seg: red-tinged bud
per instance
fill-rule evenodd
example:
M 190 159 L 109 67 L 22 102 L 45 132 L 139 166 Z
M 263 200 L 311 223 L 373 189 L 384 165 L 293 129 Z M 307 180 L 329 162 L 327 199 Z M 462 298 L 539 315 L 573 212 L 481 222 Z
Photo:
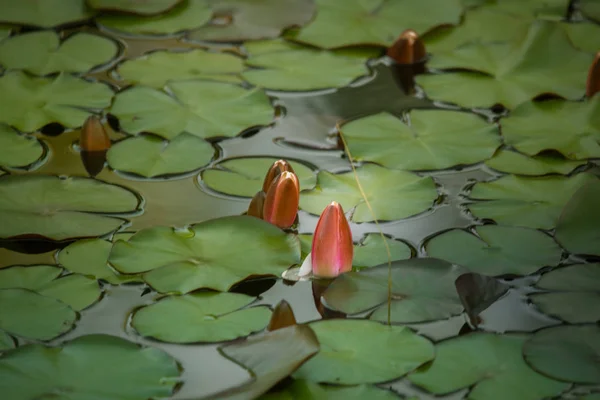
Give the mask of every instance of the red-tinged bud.
M 297 324 L 294 313 L 291 307 L 287 301 L 281 300 L 277 305 L 274 310 L 271 318 L 267 328 L 268 331 L 272 331 L 290 326 Z
M 283 172 L 287 171 L 295 173 L 292 167 L 287 161 L 281 159 L 276 161 L 275 161 L 268 171 L 265 177 L 263 184 L 263 189 L 262 189 L 265 193 L 268 192 L 270 186 L 277 176 Z
M 111 144 L 109 137 L 101 123 L 99 118 L 95 116 L 90 116 L 84 123 L 80 135 L 80 142 L 79 144 L 82 151 L 94 152 L 97 151 L 106 151 L 110 148 Z
M 322 213 L 316 227 L 313 238 L 311 256 L 313 276 L 332 278 L 344 273 L 351 271 L 352 267 L 353 253 L 353 244 L 351 231 L 343 210 L 340 204 L 335 201 L 328 205 Z
M 266 194 L 261 190 L 255 194 L 250 203 L 248 208 L 247 215 L 256 217 L 262 220 L 263 216 L 263 210 Z
M 425 47 L 418 34 L 414 30 L 408 29 L 403 32 L 392 46 L 387 49 L 387 56 L 393 59 L 400 64 L 413 64 L 423 60 L 426 56 L 426 52 Z
M 600 92 L 600 52 L 598 52 L 595 57 L 593 61 L 589 70 L 588 75 L 586 89 L 586 96 L 589 98 L 593 97 L 596 93 Z
M 268 189 L 264 203 L 263 212 L 263 219 L 281 228 L 288 228 L 292 226 L 296 218 L 299 204 L 299 184 L 297 176 L 292 172 L 288 171 L 284 171 L 276 177 Z

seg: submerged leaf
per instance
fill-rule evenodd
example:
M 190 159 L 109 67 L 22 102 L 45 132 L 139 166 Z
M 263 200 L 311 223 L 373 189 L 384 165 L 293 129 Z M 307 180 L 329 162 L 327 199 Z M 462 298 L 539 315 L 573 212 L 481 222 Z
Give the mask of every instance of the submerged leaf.
M 29 0 L 25 1 L 5 0 L 0 0 L 0 22 L 15 24 L 21 24 L 48 28 L 69 23 L 84 21 L 93 17 L 94 13 L 86 7 L 85 0 Z
M 466 273 L 458 277 L 455 281 L 455 286 L 464 308 L 470 320 L 472 326 L 478 326 L 477 318 L 479 314 L 489 307 L 496 301 L 508 292 L 509 286 L 493 278 L 475 273 Z
M 39 160 L 44 153 L 44 148 L 40 142 L 36 138 L 27 136 L 21 135 L 7 125 L 0 123 L 0 166 L 11 167 L 24 167 L 32 164 Z

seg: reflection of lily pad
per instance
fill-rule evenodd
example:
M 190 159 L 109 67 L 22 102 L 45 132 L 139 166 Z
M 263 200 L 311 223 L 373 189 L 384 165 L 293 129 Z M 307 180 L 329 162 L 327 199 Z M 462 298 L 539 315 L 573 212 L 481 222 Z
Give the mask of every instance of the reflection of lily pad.
M 338 201 L 347 212 L 356 206 L 352 221 L 359 222 L 373 221 L 375 217 L 380 220 L 395 220 L 405 218 L 422 212 L 430 208 L 438 195 L 432 177 L 420 177 L 411 173 L 395 170 L 391 170 L 372 164 L 367 164 L 356 170 L 357 175 L 373 209 L 376 216 L 372 216 L 363 199 L 352 172 L 338 174 L 322 171 L 318 174 L 316 187 L 310 191 L 302 193 L 300 200 L 300 207 L 307 212 L 318 215 L 333 200 Z
M 376 386 L 368 385 L 359 385 L 347 387 L 342 386 L 322 385 L 308 381 L 302 380 L 295 380 L 283 390 L 270 393 L 260 398 L 260 400 L 284 400 L 307 399 L 349 400 L 361 400 L 365 399 L 374 400 L 397 400 L 401 398 L 392 391 L 382 389 Z
M 147 177 L 152 177 L 171 174 L 179 174 L 195 170 L 207 164 L 213 157 L 215 150 L 211 144 L 193 135 L 184 133 L 177 136 L 169 142 L 155 136 L 141 135 L 121 141 L 111 147 L 107 154 L 107 161 L 112 168 L 121 171 L 134 173 Z
M 151 305 L 143 307 L 135 312 L 132 319 L 132 325 L 141 335 L 158 339 L 162 341 L 175 343 L 216 342 L 232 340 L 249 334 L 264 329 L 268 323 L 271 313 L 269 307 L 261 306 L 239 309 L 252 303 L 256 298 L 241 294 L 231 293 L 201 292 L 182 296 L 170 296 Z
M 0 352 L 6 350 L 13 349 L 11 348 L 17 347 L 16 346 L 15 342 L 11 336 L 2 331 L 0 331 Z
M 226 194 L 247 197 L 251 197 L 262 188 L 266 173 L 277 158 L 257 157 L 250 158 L 240 158 L 225 160 L 216 165 L 215 168 L 208 169 L 202 172 L 202 180 L 210 189 Z M 287 160 L 294 170 L 299 180 L 301 190 L 310 189 L 314 187 L 316 180 L 314 172 L 308 167 L 296 161 Z
M 84 0 L 30 0 L 26 1 L 0 0 L 0 22 L 15 24 L 21 24 L 42 27 L 52 27 L 64 24 L 82 21 L 89 19 L 94 15 L 87 7 Z
M 53 31 L 38 31 L 15 36 L 8 40 L 4 41 L 0 44 L 0 63 L 6 69 L 21 69 L 37 75 L 45 75 L 56 72 L 86 72 L 94 67 L 107 63 L 118 54 L 118 46 L 114 41 L 100 36 L 82 32 L 71 35 L 61 43 L 59 35 Z
M 126 273 L 146 272 L 143 277 L 151 286 L 160 292 L 176 292 L 185 293 L 200 288 L 208 288 L 225 291 L 234 284 L 252 275 L 279 275 L 291 265 L 299 262 L 299 247 L 294 237 L 286 234 L 275 226 L 253 217 L 237 216 L 214 219 L 190 227 L 189 231 L 176 231 L 170 228 L 156 227 L 139 231 L 127 241 L 120 240 L 115 243 L 109 259 L 110 264 L 120 271 Z
M 172 97 L 165 92 L 145 87 L 134 87 L 116 95 L 111 111 L 119 120 L 123 130 L 130 133 L 150 132 L 170 139 L 183 132 L 187 132 L 203 138 L 221 136 L 234 136 L 251 127 L 268 124 L 273 120 L 274 111 L 266 94 L 256 89 L 249 90 L 235 84 L 195 80 L 170 82 L 166 88 L 175 97 Z
M 409 375 L 409 381 L 437 395 L 443 395 L 473 385 L 467 398 L 474 400 L 504 400 L 508 399 L 531 400 L 553 397 L 558 395 L 569 386 L 547 378 L 530 369 L 522 358 L 521 349 L 528 336 L 511 334 L 500 335 L 489 333 L 476 332 L 468 335 L 452 338 L 436 345 L 436 357 L 431 367 Z
M 94 9 L 102 11 L 114 11 L 126 13 L 131 13 L 139 15 L 148 15 L 159 14 L 167 11 L 183 1 L 181 0 L 146 0 L 142 1 L 136 0 L 87 0 L 88 6 Z
M 416 334 L 406 327 L 384 325 L 373 321 L 336 319 L 313 322 L 309 325 L 315 333 L 321 346 L 320 352 L 300 367 L 294 375 L 295 378 L 313 381 L 346 385 L 383 382 L 398 378 L 415 369 L 424 363 L 434 358 L 434 348 L 432 343 L 427 339 Z
M 23 167 L 31 164 L 37 161 L 44 153 L 44 149 L 40 142 L 35 138 L 21 135 L 8 126 L 0 123 L 0 166 L 13 167 Z
M 492 158 L 484 163 L 489 167 L 498 171 L 520 175 L 531 175 L 533 176 L 551 174 L 560 174 L 567 175 L 576 168 L 585 164 L 585 161 L 578 161 L 565 159 L 559 156 L 542 154 L 538 156 L 532 157 L 513 151 L 501 150 Z
M 410 126 L 404 123 L 393 115 L 386 113 L 377 114 L 346 123 L 341 128 L 352 155 L 358 160 L 374 162 L 388 168 L 418 170 L 434 170 L 447 168 L 460 164 L 472 164 L 491 157 L 501 142 L 497 126 L 490 124 L 474 114 L 446 111 L 417 111 L 409 113 Z
M 528 275 L 545 266 L 555 266 L 561 260 L 562 250 L 551 237 L 539 231 L 526 228 L 492 225 L 474 227 L 474 235 L 462 229 L 456 229 L 439 234 L 428 241 L 425 248 L 429 256 L 446 260 L 450 262 L 464 266 L 475 272 L 493 276 L 509 274 L 522 275 Z
M 56 240 L 78 237 L 88 237 L 106 234 L 120 227 L 124 220 L 100 214 L 101 213 L 119 213 L 135 211 L 139 201 L 133 193 L 121 187 L 107 184 L 97 180 L 74 177 L 63 179 L 52 176 L 28 175 L 16 176 L 1 176 L 0 184 L 0 237 L 4 238 L 22 235 L 38 235 Z
M 391 322 L 398 323 L 420 322 L 443 319 L 461 313 L 463 308 L 454 285 L 454 280 L 465 270 L 444 261 L 435 259 L 416 259 L 393 262 L 391 271 L 392 287 L 392 298 L 390 316 Z M 387 264 L 357 272 L 352 272 L 341 275 L 330 285 L 323 295 L 327 307 L 348 314 L 356 314 L 375 308 L 374 312 L 370 315 L 370 319 L 385 322 L 388 316 L 388 276 L 389 272 Z
M 589 325 L 552 327 L 536 332 L 525 344 L 523 351 L 525 359 L 534 369 L 552 378 L 572 382 L 594 384 L 600 384 L 600 366 L 597 361 L 600 356 L 600 325 Z
M 172 393 L 179 377 L 178 365 L 173 358 L 161 350 L 149 347 L 142 347 L 121 338 L 105 335 L 89 335 L 77 338 L 59 347 L 46 347 L 40 344 L 29 344 L 4 355 L 0 360 L 0 375 L 4 377 L 0 383 L 0 392 L 8 399 L 37 399 L 59 397 L 65 399 L 124 399 L 137 400 L 169 397 Z

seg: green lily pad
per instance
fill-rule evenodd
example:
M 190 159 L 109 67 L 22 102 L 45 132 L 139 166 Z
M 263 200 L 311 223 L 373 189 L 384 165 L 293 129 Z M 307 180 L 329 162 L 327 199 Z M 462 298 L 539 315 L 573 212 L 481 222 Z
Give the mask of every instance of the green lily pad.
M 496 9 L 515 14 L 541 18 L 544 19 L 556 20 L 565 18 L 568 10 L 569 0 L 532 0 L 525 2 L 518 0 L 502 0 L 493 5 Z
M 20 69 L 38 75 L 45 75 L 56 72 L 67 72 L 84 73 L 95 67 L 111 61 L 119 52 L 119 48 L 114 41 L 101 36 L 82 32 L 71 35 L 62 42 L 58 34 L 54 31 L 38 31 L 14 36 L 0 44 L 0 64 L 6 69 Z
M 598 291 L 600 287 L 600 263 L 594 263 L 592 264 L 576 264 L 561 268 L 555 269 L 543 275 L 535 285 L 541 289 L 563 291 Z
M 203 171 L 201 176 L 204 184 L 214 191 L 230 195 L 245 197 L 253 197 L 262 187 L 265 176 L 271 166 L 278 158 L 258 157 L 250 157 L 248 158 L 236 158 L 223 161 L 215 165 L 215 167 Z M 298 178 L 301 190 L 305 190 L 313 188 L 316 182 L 316 176 L 312 169 L 297 161 L 287 160 L 294 170 Z
M 299 262 L 299 247 L 295 238 L 266 222 L 253 217 L 243 216 L 234 216 L 210 220 L 191 226 L 187 232 L 177 231 L 170 228 L 156 227 L 139 231 L 127 241 L 119 240 L 114 245 L 108 262 L 118 270 L 125 273 L 135 273 L 146 272 L 143 279 L 161 293 L 171 292 L 186 293 L 199 288 L 208 288 L 216 290 L 226 291 L 234 284 L 252 275 L 272 275 L 279 276 L 291 265 Z
M 579 4 L 578 4 L 581 11 L 585 15 L 591 19 L 598 21 L 600 21 L 600 4 L 593 0 L 581 0 Z
M 600 47 L 600 26 L 597 24 L 584 21 L 577 22 L 563 23 L 561 24 L 575 47 L 580 49 L 589 53 L 596 53 Z
M 244 69 L 243 60 L 235 55 L 221 52 L 211 52 L 200 49 L 196 49 L 185 52 L 178 52 L 158 51 L 147 54 L 139 58 L 126 61 L 119 66 L 117 71 L 123 80 L 130 82 L 160 89 L 170 81 L 192 79 L 201 79 L 225 82 L 241 82 L 239 75 Z
M 134 87 L 117 94 L 110 112 L 119 119 L 122 129 L 129 133 L 150 132 L 171 139 L 184 131 L 203 138 L 224 136 L 228 137 L 235 136 L 247 128 L 270 124 L 273 118 L 274 111 L 266 94 L 258 89 L 249 90 L 234 84 L 196 80 L 171 82 L 165 87 L 173 94 L 173 98 L 165 92 L 146 87 Z
M 6 73 L 0 77 L 0 92 L 5 93 L 0 98 L 0 121 L 13 126 L 24 132 L 34 131 L 52 122 L 60 123 L 66 127 L 73 128 L 81 126 L 92 110 L 101 109 L 110 105 L 113 92 L 107 85 L 96 82 L 90 82 L 64 73 L 52 78 L 30 77 L 19 70 Z
M 499 335 L 490 333 L 476 332 L 468 335 L 451 338 L 436 345 L 436 358 L 429 368 L 413 373 L 408 377 L 411 382 L 436 395 L 443 395 L 463 388 L 472 386 L 467 398 L 471 400 L 503 400 L 508 399 L 535 400 L 559 395 L 568 385 L 545 377 L 530 369 L 523 359 L 521 350 L 528 336 L 517 334 L 509 334 Z
M 179 4 L 183 0 L 146 0 L 142 1 L 136 0 L 87 0 L 87 5 L 93 9 L 100 11 L 113 11 L 148 16 L 162 13 L 167 11 Z
M 429 256 L 439 258 L 468 268 L 472 271 L 488 275 L 527 275 L 535 272 L 545 266 L 554 266 L 560 262 L 562 254 L 562 250 L 551 237 L 537 230 L 518 227 L 491 225 L 475 226 L 473 234 L 461 229 L 455 229 L 439 234 L 428 241 L 425 248 Z
M 283 390 L 270 393 L 264 396 L 260 397 L 260 400 L 280 400 L 313 399 L 346 400 L 360 400 L 364 399 L 375 400 L 397 400 L 401 398 L 392 391 L 382 389 L 378 387 L 369 385 L 359 385 L 347 387 L 339 386 L 323 385 L 303 380 L 295 380 Z
M 413 111 L 409 114 L 410 126 L 389 113 L 381 113 L 358 119 L 342 125 L 341 129 L 351 153 L 356 160 L 374 162 L 388 168 L 411 170 L 435 170 L 448 168 L 460 164 L 473 164 L 491 157 L 501 142 L 498 126 L 490 124 L 480 117 L 473 114 L 449 111 Z
M 314 322 L 309 325 L 315 333 L 321 346 L 320 352 L 300 367 L 293 376 L 297 379 L 305 379 L 311 381 L 347 385 L 384 382 L 400 377 L 415 369 L 424 363 L 434 358 L 434 345 L 427 339 L 418 335 L 406 327 L 384 325 L 374 321 L 333 319 Z
M 147 177 L 154 177 L 164 175 L 179 174 L 195 170 L 209 163 L 215 154 L 215 150 L 210 143 L 194 135 L 183 133 L 168 141 L 149 135 L 141 135 L 121 141 L 112 146 L 107 154 L 107 161 L 112 168 L 120 171 L 133 173 Z M 136 157 L 130 157 L 133 153 Z
M 519 175 L 527 175 L 536 176 L 550 174 L 561 174 L 566 175 L 570 173 L 579 166 L 584 165 L 586 161 L 569 160 L 558 156 L 544 154 L 533 157 L 528 156 L 515 151 L 501 150 L 493 157 L 485 162 L 487 166 L 497 171 Z
M 5 26 L 1 24 L 0 25 L 0 41 L 10 36 L 12 29 L 10 26 Z
M 600 366 L 597 361 L 600 356 L 600 325 L 590 325 L 550 327 L 537 332 L 524 344 L 523 354 L 526 361 L 532 368 L 552 378 L 570 382 L 596 384 L 600 383 Z
M 264 329 L 267 325 L 272 314 L 268 307 L 262 306 L 244 308 L 257 299 L 253 297 L 235 293 L 201 292 L 182 296 L 170 296 L 151 305 L 143 307 L 135 312 L 132 319 L 132 325 L 142 336 L 155 338 L 162 341 L 174 343 L 216 342 L 233 340 Z
M 317 14 L 314 20 L 301 30 L 294 39 L 303 42 L 324 48 L 330 48 L 361 44 L 368 44 L 386 46 L 390 46 L 405 29 L 411 28 L 422 34 L 436 26 L 446 24 L 458 24 L 463 10 L 460 0 L 427 0 L 416 2 L 404 0 L 398 0 L 391 2 L 383 0 L 350 0 L 340 3 L 327 0 L 316 0 L 317 8 Z
M 0 166 L 13 167 L 24 167 L 32 164 L 39 160 L 44 155 L 44 148 L 40 142 L 36 138 L 28 136 L 21 135 L 7 125 L 0 123 Z
M 121 213 L 135 211 L 138 205 L 138 199 L 133 193 L 121 187 L 104 183 L 94 179 L 74 177 L 63 179 L 54 176 L 32 175 L 9 175 L 0 177 L 0 238 L 5 238 L 23 235 L 34 235 L 57 240 L 79 237 L 86 237 L 102 235 L 115 230 L 123 224 L 124 220 L 101 214 L 104 213 Z
M 16 345 L 14 339 L 9 335 L 2 331 L 0 331 L 0 352 L 3 351 L 11 349 L 16 347 Z
M 74 310 L 62 302 L 52 297 L 47 297 L 30 290 L 15 288 L 0 289 L 0 329 L 10 334 L 36 340 L 50 340 L 70 330 L 75 322 L 77 316 Z M 1 390 L 3 379 L 0 383 L 0 392 L 6 395 L 6 390 Z
M 600 255 L 600 232 L 598 229 L 600 222 L 600 210 L 597 208 L 600 200 L 600 180 L 595 180 L 586 184 L 574 193 L 572 198 L 567 202 L 563 210 L 557 225 L 555 236 L 557 240 L 564 248 L 573 253 L 591 255 Z
M 119 399 L 138 400 L 169 397 L 174 390 L 180 372 L 176 360 L 161 350 L 149 347 L 142 347 L 121 338 L 107 335 L 89 335 L 77 338 L 59 347 L 46 347 L 40 344 L 29 344 L 4 355 L 0 360 L 0 374 L 5 378 L 0 381 L 0 392 L 8 398 L 16 400 L 50 398 L 58 396 L 65 400 Z
M 310 213 L 319 215 L 326 206 L 332 201 L 338 201 L 347 212 L 356 206 L 352 221 L 357 222 L 369 222 L 375 219 L 382 220 L 395 220 L 405 218 L 425 211 L 431 207 L 438 196 L 433 179 L 429 177 L 420 177 L 408 172 L 387 169 L 374 164 L 366 164 L 356 170 L 357 176 L 372 207 L 375 214 L 374 217 L 367 207 L 356 183 L 353 172 L 335 174 L 325 171 L 320 171 L 317 177 L 317 184 L 315 188 L 307 192 L 303 192 L 300 198 L 300 208 Z
M 466 271 L 461 268 L 441 260 L 426 258 L 415 259 L 393 262 L 391 271 L 392 297 L 390 315 L 390 321 L 394 323 L 412 323 L 443 319 L 459 314 L 464 310 L 455 288 L 454 282 L 457 277 Z M 369 318 L 376 321 L 387 322 L 388 318 L 388 282 L 389 270 L 388 265 L 380 265 L 363 271 L 346 273 L 336 278 L 322 296 L 327 307 L 348 314 L 355 314 L 367 311 L 375 308 L 374 312 L 370 314 Z
M 15 24 L 20 24 L 40 27 L 49 28 L 65 24 L 84 21 L 94 16 L 94 13 L 86 7 L 85 0 L 30 0 L 26 1 L 0 0 L 0 22 Z
M 562 209 L 576 191 L 585 184 L 596 179 L 592 174 L 578 174 L 570 178 L 559 176 L 550 176 L 534 178 L 509 175 L 491 182 L 482 182 L 475 184 L 468 197 L 477 201 L 467 205 L 472 214 L 478 218 L 491 219 L 500 224 L 546 229 L 552 229 L 557 223 Z
M 567 35 L 558 23 L 546 21 L 535 21 L 523 40 L 512 43 L 486 44 L 476 43 L 467 44 L 452 52 L 441 55 L 431 60 L 430 66 L 437 68 L 465 68 L 479 72 L 461 71 L 435 75 L 419 75 L 415 80 L 426 92 L 430 98 L 458 104 L 467 108 L 478 107 L 490 107 L 499 103 L 510 109 L 541 94 L 549 92 L 571 99 L 579 99 L 585 93 L 585 78 L 593 58 L 591 54 L 576 49 L 571 43 Z

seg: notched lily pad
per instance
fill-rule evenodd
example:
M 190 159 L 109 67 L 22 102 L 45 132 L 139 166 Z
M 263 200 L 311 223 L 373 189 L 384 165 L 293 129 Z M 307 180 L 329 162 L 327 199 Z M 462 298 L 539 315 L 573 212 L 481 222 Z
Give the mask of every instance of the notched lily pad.
M 159 14 L 167 11 L 179 4 L 183 0 L 146 0 L 142 1 L 136 0 L 86 0 L 88 6 L 93 9 L 100 11 L 103 11 L 129 13 L 145 16 Z
M 0 166 L 16 168 L 29 166 L 39 160 L 44 155 L 44 148 L 40 141 L 33 137 L 22 135 L 17 132 L 7 125 L 0 123 Z
M 24 1 L 0 0 L 0 22 L 49 28 L 61 25 L 84 21 L 94 16 L 94 13 L 86 7 L 85 0 L 30 0 Z
M 566 175 L 570 174 L 573 170 L 586 163 L 586 161 L 567 160 L 559 155 L 549 154 L 544 154 L 532 157 L 520 153 L 515 151 L 505 150 L 500 150 L 494 157 L 484 163 L 488 166 L 497 171 L 519 175 L 537 176 L 551 174 L 561 174 Z
M 350 400 L 360 400 L 364 399 L 375 400 L 397 400 L 401 398 L 394 392 L 371 385 L 359 385 L 347 387 L 342 386 L 324 385 L 304 380 L 294 380 L 291 384 L 287 386 L 282 390 L 272 392 L 260 398 L 260 400 L 283 400 L 306 399 Z

